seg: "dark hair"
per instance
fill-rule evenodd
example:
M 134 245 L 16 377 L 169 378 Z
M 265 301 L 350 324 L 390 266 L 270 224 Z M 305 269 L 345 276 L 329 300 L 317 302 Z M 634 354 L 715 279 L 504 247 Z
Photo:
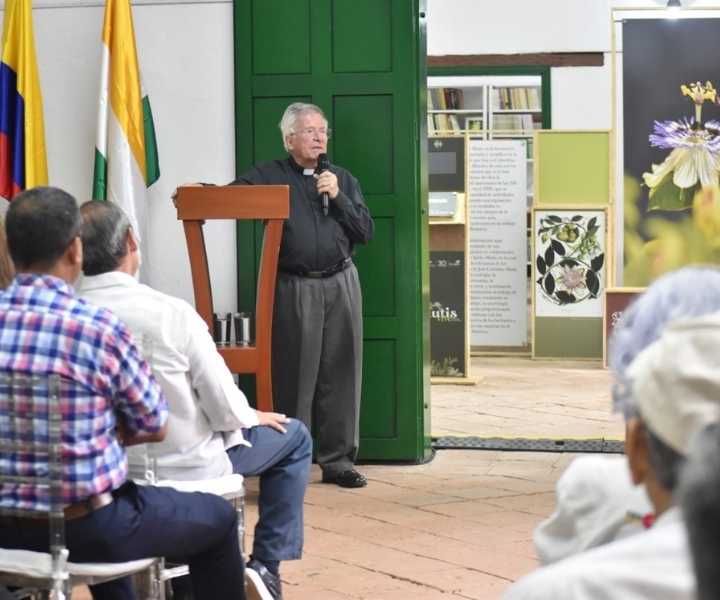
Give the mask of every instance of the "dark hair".
M 720 571 L 717 567 L 718 555 L 720 551 L 720 424 L 714 423 L 699 431 L 692 440 L 686 466 L 683 470 L 680 489 L 680 501 L 685 519 L 696 578 L 698 600 L 716 600 L 720 587 Z
M 82 234 L 83 246 L 83 270 L 85 274 L 91 276 L 113 271 L 117 268 L 120 262 L 127 254 L 127 235 L 130 228 L 129 220 L 123 211 L 114 203 L 94 200 L 84 203 L 80 209 L 84 221 Z
M 9 252 L 18 270 L 29 268 L 49 268 L 61 257 L 73 240 L 81 231 L 82 222 L 75 198 L 61 189 L 52 187 L 37 187 L 20 193 L 11 203 L 6 216 L 6 232 Z

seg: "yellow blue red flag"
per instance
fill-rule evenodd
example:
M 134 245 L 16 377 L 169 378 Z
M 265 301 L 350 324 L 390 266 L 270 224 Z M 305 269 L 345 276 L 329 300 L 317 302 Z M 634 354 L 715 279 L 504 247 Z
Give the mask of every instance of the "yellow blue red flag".
M 10 200 L 23 190 L 42 185 L 48 185 L 47 164 L 44 131 L 43 106 L 34 43 L 31 0 L 6 0 L 5 7 L 0 68 L 0 196 Z

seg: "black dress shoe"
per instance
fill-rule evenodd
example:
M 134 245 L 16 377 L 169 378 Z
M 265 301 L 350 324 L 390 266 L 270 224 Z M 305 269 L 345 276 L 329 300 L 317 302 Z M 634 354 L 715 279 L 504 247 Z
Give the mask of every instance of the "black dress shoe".
M 334 473 L 329 473 L 323 472 L 322 478 L 322 482 L 336 484 L 341 487 L 352 488 L 356 488 L 365 487 L 368 482 L 365 476 L 356 470 L 354 469 L 350 469 Z

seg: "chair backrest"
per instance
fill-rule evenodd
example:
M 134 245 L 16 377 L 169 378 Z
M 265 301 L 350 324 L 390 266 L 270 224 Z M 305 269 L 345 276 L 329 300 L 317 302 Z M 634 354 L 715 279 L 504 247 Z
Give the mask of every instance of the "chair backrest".
M 55 373 L 42 376 L 4 372 L 0 374 L 0 515 L 7 516 L 36 517 L 41 510 L 47 515 L 49 526 L 49 545 L 52 557 L 53 589 L 56 598 L 64 597 L 68 576 L 66 565 L 68 553 L 65 543 L 64 505 L 62 492 L 63 474 L 61 439 L 61 427 L 62 421 L 60 398 L 61 377 Z M 31 501 L 22 499 L 38 497 L 37 506 L 33 506 Z
M 126 454 L 128 462 L 128 475 L 135 483 L 154 485 L 157 481 L 157 459 L 152 450 L 154 444 L 143 443 L 131 446 L 126 448 Z M 137 348 L 143 358 L 155 375 L 155 362 L 156 358 L 155 349 L 155 342 L 152 336 L 148 333 L 144 333 L 133 337 Z
M 206 220 L 228 219 L 239 220 L 262 220 L 265 226 L 260 266 L 258 275 L 255 314 L 255 344 L 253 348 L 224 348 L 219 351 L 233 373 L 256 373 L 258 409 L 266 411 L 272 411 L 271 359 L 272 321 L 279 251 L 282 235 L 283 221 L 289 217 L 289 187 L 285 185 L 267 186 L 226 186 L 222 187 L 192 186 L 180 187 L 175 198 L 178 219 L 183 221 L 192 273 L 196 310 L 207 323 L 209 330 L 213 332 L 213 304 L 207 255 L 202 227 Z

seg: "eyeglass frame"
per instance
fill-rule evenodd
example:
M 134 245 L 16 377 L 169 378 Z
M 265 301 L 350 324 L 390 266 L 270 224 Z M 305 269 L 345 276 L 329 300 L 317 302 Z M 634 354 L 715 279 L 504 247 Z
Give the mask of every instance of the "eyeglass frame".
M 292 131 L 290 135 L 300 135 L 304 136 L 309 137 L 317 135 L 326 137 L 326 139 L 331 139 L 332 135 L 332 128 L 326 128 L 325 130 L 312 127 L 308 127 L 298 131 Z

